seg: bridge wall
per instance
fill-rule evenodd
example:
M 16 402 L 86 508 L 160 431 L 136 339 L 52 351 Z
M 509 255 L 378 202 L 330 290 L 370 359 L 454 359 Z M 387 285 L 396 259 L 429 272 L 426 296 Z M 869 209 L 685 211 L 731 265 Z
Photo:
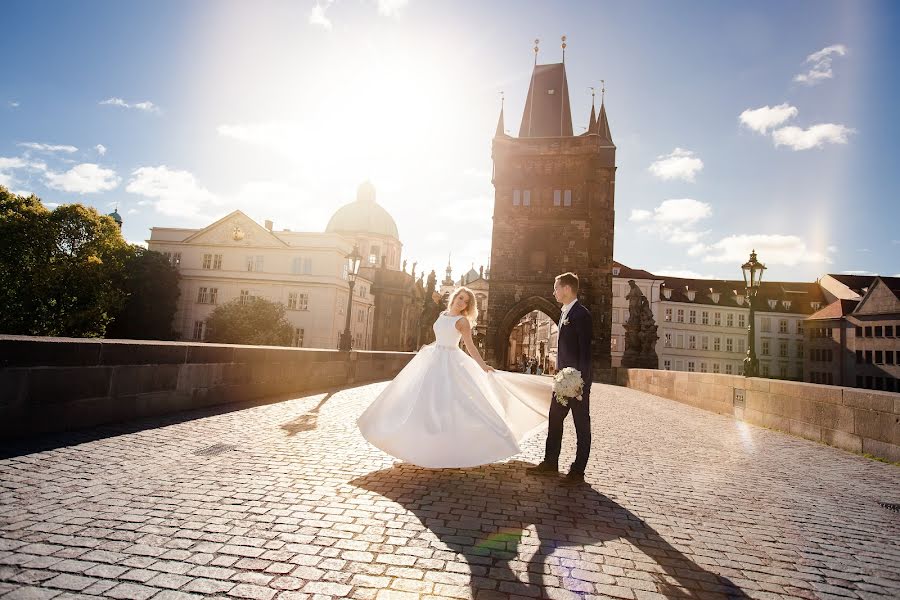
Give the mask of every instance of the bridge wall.
M 70 430 L 108 423 L 234 402 L 276 397 L 392 378 L 412 359 L 413 353 L 389 352 L 342 352 L 331 350 L 175 342 L 0 336 L 0 438 L 17 437 L 34 433 Z
M 721 414 L 730 415 L 746 422 L 785 432 L 857 453 L 866 453 L 891 461 L 900 462 L 900 394 L 862 389 L 728 375 L 640 369 L 618 369 L 617 377 L 618 384 Z

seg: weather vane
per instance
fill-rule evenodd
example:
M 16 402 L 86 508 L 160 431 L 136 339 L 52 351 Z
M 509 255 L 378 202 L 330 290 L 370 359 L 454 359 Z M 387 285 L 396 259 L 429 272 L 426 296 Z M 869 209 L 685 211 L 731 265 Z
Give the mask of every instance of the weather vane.
M 540 40 L 537 38 L 535 38 L 534 43 L 535 44 L 533 49 L 534 51 L 534 60 L 535 66 L 537 61 L 537 56 L 539 49 L 539 44 Z
M 602 84 L 601 93 L 601 103 L 603 104 L 605 100 L 605 80 L 601 78 L 601 86 Z
M 562 59 L 563 64 L 565 61 L 565 50 L 567 46 L 566 41 L 567 37 L 564 35 L 561 37 Z
M 589 86 L 592 96 L 592 106 L 596 105 L 595 104 L 595 87 Z

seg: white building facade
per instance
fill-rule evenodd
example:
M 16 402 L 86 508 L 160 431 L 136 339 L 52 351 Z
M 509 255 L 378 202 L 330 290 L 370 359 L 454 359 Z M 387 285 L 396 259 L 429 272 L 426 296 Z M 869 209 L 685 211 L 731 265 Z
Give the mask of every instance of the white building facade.
M 626 296 L 630 288 L 628 281 L 632 279 L 647 299 L 659 327 L 660 324 L 658 310 L 660 299 L 660 289 L 664 280 L 644 270 L 632 269 L 614 260 L 612 269 L 613 281 L 612 287 L 613 297 L 612 305 L 611 347 L 611 366 L 616 367 L 621 366 L 625 348 L 625 324 L 629 317 L 629 302 Z M 657 354 L 661 356 L 662 345 L 659 340 L 656 347 Z M 659 367 L 662 368 L 662 360 Z

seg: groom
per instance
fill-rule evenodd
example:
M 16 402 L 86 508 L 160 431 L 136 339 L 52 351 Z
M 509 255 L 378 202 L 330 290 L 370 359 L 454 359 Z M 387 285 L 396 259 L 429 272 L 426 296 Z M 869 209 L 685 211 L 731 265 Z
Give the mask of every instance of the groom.
M 553 397 L 549 413 L 549 427 L 544 460 L 536 466 L 528 469 L 529 473 L 537 475 L 554 475 L 558 473 L 558 463 L 561 447 L 564 421 L 571 408 L 577 436 L 576 458 L 565 478 L 565 484 L 577 484 L 584 481 L 584 475 L 590 451 L 591 435 L 589 400 L 591 384 L 591 356 L 592 318 L 587 308 L 576 299 L 580 281 L 575 274 L 568 272 L 555 277 L 554 298 L 563 305 L 558 337 L 557 370 L 572 366 L 580 372 L 584 383 L 581 400 L 570 399 L 567 406 L 563 406 Z

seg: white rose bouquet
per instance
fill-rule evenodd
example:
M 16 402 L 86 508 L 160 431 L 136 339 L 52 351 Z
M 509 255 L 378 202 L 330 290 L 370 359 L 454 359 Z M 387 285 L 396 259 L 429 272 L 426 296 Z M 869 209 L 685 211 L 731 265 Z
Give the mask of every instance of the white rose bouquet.
M 569 399 L 573 398 L 578 400 L 582 399 L 583 382 L 580 371 L 572 367 L 566 367 L 559 371 L 554 376 L 553 391 L 555 395 L 557 402 L 564 406 L 568 406 Z

